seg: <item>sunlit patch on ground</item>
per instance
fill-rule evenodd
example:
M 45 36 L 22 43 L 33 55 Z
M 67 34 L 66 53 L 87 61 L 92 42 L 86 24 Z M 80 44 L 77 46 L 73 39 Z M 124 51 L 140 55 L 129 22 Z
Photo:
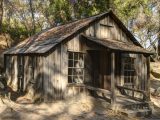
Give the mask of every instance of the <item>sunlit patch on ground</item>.
M 111 119 L 118 120 L 127 120 L 127 117 L 120 114 L 121 113 L 116 113 L 109 109 L 103 106 L 100 101 L 92 97 L 84 95 L 78 95 L 80 96 L 73 97 L 73 98 L 61 101 L 57 101 L 52 103 L 32 104 L 19 104 L 6 100 L 4 100 L 4 101 L 6 105 L 3 105 L 3 109 L 1 109 L 0 114 L 0 119 L 3 120 L 54 120 L 100 120 L 113 120 Z

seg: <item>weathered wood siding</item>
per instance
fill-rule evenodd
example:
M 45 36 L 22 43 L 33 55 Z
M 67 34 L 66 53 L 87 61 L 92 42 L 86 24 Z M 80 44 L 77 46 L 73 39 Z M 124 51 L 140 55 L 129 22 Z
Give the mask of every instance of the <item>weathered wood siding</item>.
M 124 33 L 114 20 L 109 16 L 107 17 L 106 17 L 98 22 L 97 22 L 91 26 L 84 32 L 86 35 L 93 36 L 99 38 L 103 38 L 101 39 L 106 38 L 112 40 L 127 41 L 125 42 L 130 41 L 131 41 L 129 37 L 127 37 L 126 33 Z
M 77 52 L 82 52 L 85 54 L 84 63 L 84 70 L 85 72 L 84 83 L 92 85 L 98 85 L 95 87 L 105 88 L 103 89 L 111 90 L 111 51 L 107 49 L 85 40 L 81 39 L 80 35 L 81 33 L 77 35 L 73 36 L 73 38 L 67 42 L 63 42 L 58 46 L 57 46 L 55 50 L 48 54 L 40 56 L 32 54 L 31 56 L 24 56 L 24 74 L 23 91 L 30 91 L 31 89 L 31 94 L 36 95 L 42 97 L 46 100 L 61 99 L 68 96 L 71 96 L 81 91 L 78 87 L 68 87 L 68 51 Z M 130 40 L 124 32 L 118 26 L 113 20 L 112 18 L 108 16 L 101 20 L 91 24 L 87 29 L 82 32 L 87 35 L 92 36 L 99 38 L 106 38 L 112 40 L 126 41 L 130 42 Z M 17 64 L 18 56 L 6 56 L 6 72 L 8 79 L 8 83 L 16 90 L 19 88 L 17 87 L 18 81 L 18 62 Z M 140 54 L 135 55 L 136 59 L 136 66 L 137 72 L 136 85 L 138 89 L 146 90 L 145 86 L 147 77 L 147 72 L 146 57 Z M 120 52 L 115 54 L 115 74 L 116 84 L 123 84 L 123 76 L 121 73 L 122 69 L 121 62 L 122 57 Z M 91 52 L 98 51 L 97 57 L 93 58 Z M 30 60 L 33 57 L 34 59 L 34 70 Z M 32 75 L 34 72 L 34 78 Z
M 18 84 L 17 86 L 18 80 L 17 76 L 18 76 L 17 61 L 17 56 L 6 56 L 6 63 L 5 61 L 6 65 L 5 64 L 6 68 L 6 72 L 7 82 L 13 89 L 14 90 L 16 91 L 18 88 Z
M 41 58 L 43 61 L 43 88 L 45 99 L 46 100 L 61 99 L 65 97 L 67 89 L 68 77 L 68 59 L 67 44 L 61 44 L 61 45 L 57 47 L 58 48 L 47 56 Z
M 147 64 L 147 57 L 142 54 L 127 54 L 130 56 L 135 58 L 135 62 L 134 66 L 135 64 L 135 69 L 136 73 L 135 74 L 134 85 L 135 83 L 134 89 L 140 90 L 147 91 L 147 87 L 149 80 L 148 82 L 147 75 L 147 69 L 148 71 Z M 122 65 L 121 72 L 121 77 L 120 82 L 116 83 L 119 85 L 123 86 L 124 84 L 124 76 L 123 67 Z M 142 94 L 138 92 L 134 92 L 134 96 L 140 98 L 144 97 L 143 96 Z M 123 62 L 123 54 L 122 52 L 122 57 L 121 62 Z

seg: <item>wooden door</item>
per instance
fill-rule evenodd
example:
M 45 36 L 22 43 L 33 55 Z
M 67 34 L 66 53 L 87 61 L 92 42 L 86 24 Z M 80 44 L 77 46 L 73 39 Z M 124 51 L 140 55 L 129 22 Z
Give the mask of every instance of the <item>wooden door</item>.
M 92 78 L 92 86 L 100 88 L 100 75 L 99 77 L 100 69 L 100 52 L 95 50 L 91 50 L 90 52 L 89 50 L 89 53 L 91 57 L 92 65 L 91 64 L 92 70 L 92 76 L 91 74 Z
M 111 56 L 110 52 L 108 52 L 106 51 L 103 55 L 103 62 L 100 64 L 102 64 L 101 67 L 102 65 L 103 75 L 103 89 L 110 90 L 111 88 Z
M 110 90 L 111 83 L 111 79 L 110 75 L 111 69 L 110 71 L 111 67 L 111 62 L 110 64 L 111 60 L 110 53 L 105 51 L 95 51 L 91 50 L 93 51 L 89 51 L 90 57 L 91 55 L 92 65 L 92 84 L 95 88 L 96 87 L 104 89 Z

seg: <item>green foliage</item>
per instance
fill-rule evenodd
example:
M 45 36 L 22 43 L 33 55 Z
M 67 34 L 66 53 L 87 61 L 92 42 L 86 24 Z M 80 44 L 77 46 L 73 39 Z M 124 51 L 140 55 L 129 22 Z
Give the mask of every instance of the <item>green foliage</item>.
M 3 19 L 3 32 L 5 33 L 9 33 L 12 38 L 12 39 L 17 42 L 12 43 L 14 44 L 32 35 L 33 31 L 33 26 L 35 27 L 35 31 L 36 33 L 48 27 L 55 26 L 59 24 L 61 24 L 77 19 L 94 15 L 100 13 L 105 12 L 111 7 L 113 10 L 119 17 L 125 25 L 129 27 L 129 28 L 142 42 L 146 42 L 146 40 L 150 40 L 151 43 L 154 35 L 157 31 L 159 25 L 157 23 L 157 13 L 152 10 L 159 9 L 156 4 L 158 4 L 158 0 L 31 0 L 33 1 L 27 0 L 4 0 L 4 4 L 3 8 L 2 8 L 4 12 Z M 31 8 L 29 3 L 32 2 L 32 10 Z
M 116 12 L 122 20 L 124 20 L 127 25 L 127 22 L 132 19 L 136 19 L 141 9 L 143 8 L 143 12 L 147 15 L 149 15 L 151 10 L 148 5 L 149 5 L 149 1 L 151 0 L 114 0 L 114 7 Z
M 57 23 L 63 23 L 67 21 L 71 20 L 70 13 L 70 5 L 68 1 L 66 0 L 54 0 L 54 2 L 51 2 L 47 11 L 48 12 L 48 16 L 54 20 L 56 24 Z

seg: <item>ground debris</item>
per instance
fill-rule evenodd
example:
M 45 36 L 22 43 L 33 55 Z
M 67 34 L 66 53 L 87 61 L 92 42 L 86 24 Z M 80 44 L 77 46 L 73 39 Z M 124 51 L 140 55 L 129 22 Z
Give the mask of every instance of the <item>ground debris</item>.
M 102 105 L 98 100 L 94 98 L 86 95 L 84 100 L 84 96 L 80 96 L 77 98 L 72 98 L 67 100 L 52 102 L 54 103 L 31 104 L 19 104 L 8 100 L 4 100 L 4 101 L 6 105 L 3 105 L 0 110 L 0 120 L 140 120 L 142 119 L 134 118 L 130 118 L 120 113 L 116 113 L 110 109 L 107 108 Z M 13 110 L 10 109 L 12 108 Z

